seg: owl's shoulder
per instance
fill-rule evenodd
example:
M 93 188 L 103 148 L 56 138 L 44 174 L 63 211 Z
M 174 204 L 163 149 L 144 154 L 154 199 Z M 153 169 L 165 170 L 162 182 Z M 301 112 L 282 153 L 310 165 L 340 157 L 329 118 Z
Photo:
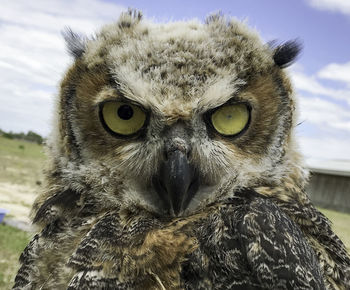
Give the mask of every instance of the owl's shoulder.
M 237 193 L 234 197 L 229 199 L 215 211 L 208 215 L 207 219 L 202 221 L 195 229 L 200 246 L 191 256 L 184 268 L 183 277 L 199 277 L 206 276 L 212 285 L 225 288 L 246 287 L 280 288 L 297 287 L 303 287 L 317 289 L 323 289 L 322 276 L 315 253 L 308 243 L 306 238 L 297 224 L 271 199 L 261 196 L 255 192 L 250 190 Z M 203 286 L 203 279 L 198 279 L 197 283 L 194 288 Z

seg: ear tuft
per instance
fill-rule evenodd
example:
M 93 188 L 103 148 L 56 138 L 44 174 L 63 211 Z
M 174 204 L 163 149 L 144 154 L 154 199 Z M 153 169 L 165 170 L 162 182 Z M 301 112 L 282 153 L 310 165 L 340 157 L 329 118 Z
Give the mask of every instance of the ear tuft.
M 137 22 L 141 21 L 143 17 L 143 15 L 141 11 L 136 9 L 130 8 L 128 8 L 127 14 L 133 19 Z
M 75 58 L 79 58 L 82 56 L 86 49 L 86 38 L 72 31 L 71 28 L 67 27 L 63 32 L 62 30 L 62 34 L 66 42 L 68 50 L 73 57 Z
M 128 8 L 128 11 L 122 13 L 118 21 L 118 26 L 123 29 L 124 28 L 129 28 L 134 26 L 139 23 L 142 19 L 143 17 L 142 12 L 136 9 Z
M 270 42 L 269 45 L 274 51 L 273 55 L 273 59 L 276 65 L 283 69 L 289 66 L 294 62 L 301 51 L 302 49 L 302 44 L 299 40 L 295 39 L 276 46 L 276 42 Z
M 208 15 L 205 20 L 205 24 L 209 24 L 225 21 L 225 16 L 223 12 L 222 11 L 218 11 Z

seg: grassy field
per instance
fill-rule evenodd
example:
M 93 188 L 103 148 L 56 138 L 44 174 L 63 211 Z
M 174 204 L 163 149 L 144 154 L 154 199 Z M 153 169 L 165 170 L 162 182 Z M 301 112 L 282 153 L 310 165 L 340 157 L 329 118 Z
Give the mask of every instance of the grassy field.
M 349 253 L 350 253 L 350 225 L 349 227 L 350 221 L 350 214 L 348 214 L 326 209 L 318 209 L 333 222 L 333 229 L 334 231 L 344 243 L 346 246 Z
M 0 182 L 8 182 L 16 184 L 27 185 L 33 186 L 41 182 L 43 178 L 42 171 L 45 156 L 43 152 L 43 147 L 40 145 L 26 141 L 8 139 L 0 136 Z
M 6 217 L 18 219 L 18 213 L 22 214 L 22 209 L 27 209 L 28 213 L 33 201 L 33 192 L 38 191 L 38 184 L 42 183 L 43 177 L 42 171 L 45 158 L 42 146 L 35 143 L 19 140 L 8 139 L 0 136 L 0 207 L 10 208 L 12 212 Z M 29 240 L 29 234 L 14 228 L 0 224 L 0 289 L 11 289 L 14 277 L 19 265 L 18 260 L 20 254 Z M 28 189 L 31 188 L 30 195 Z M 28 199 L 24 198 L 28 196 Z
M 18 269 L 19 264 L 18 259 L 21 252 L 22 252 L 29 240 L 30 236 L 28 233 L 21 231 L 11 227 L 0 224 L 0 289 L 11 289 L 13 282 L 15 274 Z

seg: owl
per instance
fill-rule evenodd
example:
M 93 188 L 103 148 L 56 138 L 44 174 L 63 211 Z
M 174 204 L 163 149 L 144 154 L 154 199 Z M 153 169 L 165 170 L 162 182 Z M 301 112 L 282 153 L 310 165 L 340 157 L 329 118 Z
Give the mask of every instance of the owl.
M 32 217 L 37 232 L 20 256 L 21 266 L 16 276 L 14 289 L 350 289 L 350 259 L 343 244 L 333 232 L 329 220 L 312 205 L 305 191 L 307 175 L 293 135 L 296 119 L 295 98 L 290 80 L 284 69 L 294 61 L 301 49 L 297 41 L 263 44 L 257 33 L 238 21 L 219 14 L 213 14 L 203 23 L 197 21 L 156 23 L 143 19 L 141 12 L 130 10 L 121 15 L 117 22 L 103 27 L 93 38 L 82 37 L 68 29 L 64 35 L 74 61 L 62 80 L 57 101 L 54 128 L 47 144 L 49 160 L 45 170 L 46 178 L 44 189 L 33 204 Z

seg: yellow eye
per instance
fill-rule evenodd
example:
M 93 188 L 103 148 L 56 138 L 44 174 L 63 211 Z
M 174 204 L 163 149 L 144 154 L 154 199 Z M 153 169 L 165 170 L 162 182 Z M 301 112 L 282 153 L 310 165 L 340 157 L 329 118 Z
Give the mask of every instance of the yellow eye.
M 143 126 L 146 120 L 146 116 L 145 112 L 135 105 L 129 103 L 123 102 L 117 102 L 111 101 L 103 104 L 100 112 L 102 119 L 102 123 L 110 130 L 115 133 L 122 135 L 131 135 L 135 133 L 140 130 Z
M 235 135 L 241 132 L 246 126 L 249 120 L 249 116 L 250 114 L 248 109 L 245 104 L 232 104 L 230 105 L 226 105 L 216 110 L 211 116 L 211 121 L 213 126 L 217 132 L 221 134 L 226 136 Z

